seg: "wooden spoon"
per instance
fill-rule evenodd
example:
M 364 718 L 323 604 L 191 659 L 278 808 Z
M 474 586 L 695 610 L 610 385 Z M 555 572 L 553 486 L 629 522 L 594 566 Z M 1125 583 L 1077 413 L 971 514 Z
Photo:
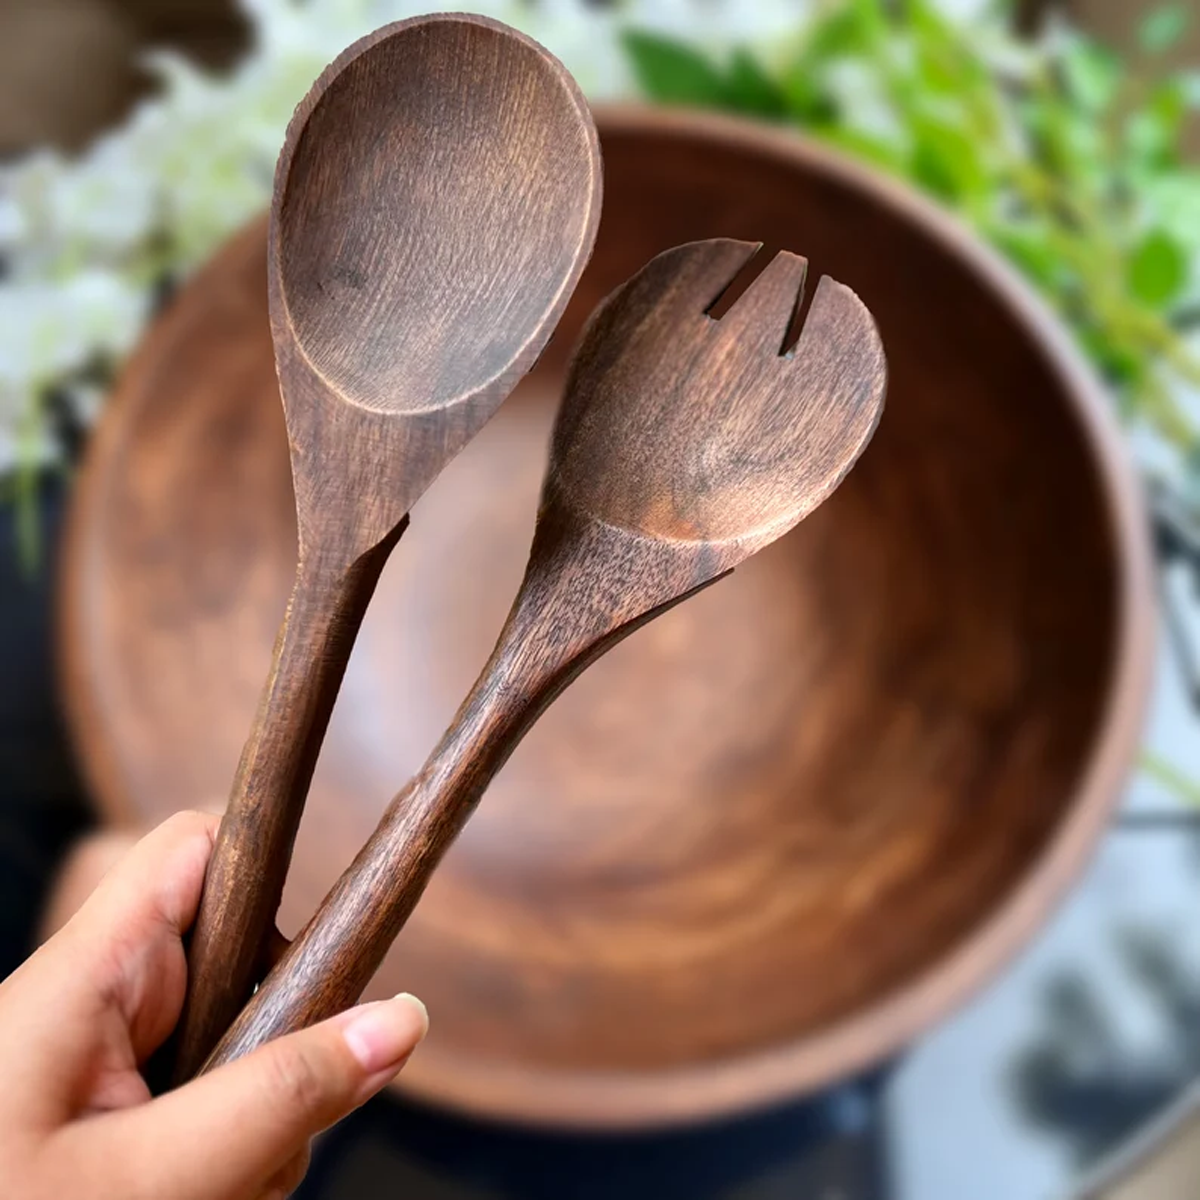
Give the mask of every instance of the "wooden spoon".
M 402 533 L 410 507 L 537 360 L 591 253 L 601 209 L 601 164 L 596 133 L 583 95 L 560 63 L 534 42 L 497 22 L 474 16 L 426 16 L 385 27 L 352 46 L 323 73 L 294 115 L 278 165 L 269 234 L 269 298 L 276 357 L 289 436 L 299 528 L 299 567 L 263 698 L 241 760 L 215 848 L 190 949 L 190 990 L 181 1024 L 176 1076 L 192 1075 L 249 995 L 277 909 L 308 786 L 355 635 L 388 554 Z
M 590 321 L 571 366 L 526 576 L 493 654 L 450 728 L 422 770 L 392 802 L 380 826 L 222 1040 L 209 1066 L 240 1056 L 262 1042 L 341 1011 L 357 999 L 413 908 L 435 867 L 490 781 L 540 713 L 581 670 L 637 627 L 731 570 L 736 564 L 784 534 L 831 493 L 868 443 L 882 410 L 886 381 L 885 360 L 872 316 L 849 288 L 822 278 L 794 353 L 782 354 L 804 282 L 805 260 L 780 253 L 720 321 L 707 310 L 758 248 L 746 242 L 716 240 L 689 244 L 661 254 L 605 301 Z

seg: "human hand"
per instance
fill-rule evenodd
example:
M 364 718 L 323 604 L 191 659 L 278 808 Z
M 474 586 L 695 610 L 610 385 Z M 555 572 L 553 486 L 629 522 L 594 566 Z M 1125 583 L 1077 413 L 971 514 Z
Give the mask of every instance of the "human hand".
M 57 933 L 0 986 L 0 1177 L 9 1200 L 267 1200 L 285 1196 L 303 1178 L 311 1138 L 356 1108 L 393 1079 L 428 1028 L 423 1006 L 411 996 L 359 1007 L 312 1028 L 280 1039 L 154 1100 L 139 1069 L 175 1027 L 185 994 L 186 966 L 182 937 L 194 919 L 218 821 L 208 814 L 184 813 L 173 817 L 137 844 Z

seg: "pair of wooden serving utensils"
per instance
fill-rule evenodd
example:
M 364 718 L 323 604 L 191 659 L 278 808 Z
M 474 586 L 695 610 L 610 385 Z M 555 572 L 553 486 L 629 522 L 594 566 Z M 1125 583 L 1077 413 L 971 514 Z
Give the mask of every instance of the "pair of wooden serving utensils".
M 406 527 L 409 509 L 539 358 L 591 254 L 601 207 L 601 159 L 586 101 L 562 65 L 530 39 L 480 16 L 435 15 L 389 25 L 351 47 L 322 74 L 293 117 L 279 163 L 271 214 L 269 264 L 271 319 L 296 492 L 300 548 L 296 581 L 259 708 L 220 829 L 190 947 L 189 989 L 176 1050 L 176 1080 L 243 1054 L 264 1041 L 339 1012 L 356 1001 L 489 782 L 542 711 L 587 665 L 628 634 L 787 532 L 834 490 L 869 441 L 882 410 L 887 370 L 872 316 L 849 289 L 822 278 L 794 348 L 806 262 L 780 252 L 719 321 L 708 313 L 760 247 L 726 238 L 688 244 L 662 253 L 605 300 L 591 318 L 571 364 L 525 578 L 489 662 L 427 763 L 388 807 L 378 828 L 301 933 L 264 977 L 274 921 L 311 776 L 355 636 L 387 557 Z

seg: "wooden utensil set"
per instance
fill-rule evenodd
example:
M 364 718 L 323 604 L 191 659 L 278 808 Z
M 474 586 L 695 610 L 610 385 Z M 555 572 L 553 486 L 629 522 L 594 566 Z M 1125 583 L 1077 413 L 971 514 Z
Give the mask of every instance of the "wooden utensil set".
M 177 1082 L 354 1004 L 488 784 L 544 709 L 585 667 L 635 629 L 714 581 L 788 531 L 832 492 L 869 442 L 883 408 L 887 367 L 872 316 L 849 289 L 824 277 L 803 315 L 804 259 L 781 252 L 717 320 L 709 313 L 755 259 L 759 246 L 726 238 L 688 244 L 659 255 L 599 305 L 576 348 L 556 428 L 526 575 L 491 658 L 429 760 L 387 808 L 379 827 L 298 937 L 268 972 L 267 950 L 312 772 L 357 631 L 388 555 L 405 529 L 410 508 L 537 361 L 590 257 L 600 217 L 601 161 L 588 105 L 565 69 L 540 46 L 501 24 L 478 16 L 432 15 L 385 27 L 351 47 L 324 72 L 295 113 L 278 165 L 269 236 L 269 300 L 295 487 L 301 555 L 265 691 L 231 791 L 190 947 L 189 992 L 174 1053 Z

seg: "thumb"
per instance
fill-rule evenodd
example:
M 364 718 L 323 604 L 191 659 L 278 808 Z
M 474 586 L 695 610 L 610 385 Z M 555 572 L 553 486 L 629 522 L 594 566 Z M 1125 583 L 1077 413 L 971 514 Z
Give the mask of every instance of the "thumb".
M 427 1031 L 429 1021 L 423 1004 L 404 993 L 391 1000 L 358 1007 L 311 1028 L 274 1041 L 143 1106 L 105 1115 L 64 1130 L 94 1139 L 94 1149 L 108 1164 L 121 1161 L 129 1185 L 113 1194 L 138 1198 L 170 1196 L 179 1200 L 227 1200 L 257 1193 L 320 1132 L 369 1099 L 395 1076 Z

